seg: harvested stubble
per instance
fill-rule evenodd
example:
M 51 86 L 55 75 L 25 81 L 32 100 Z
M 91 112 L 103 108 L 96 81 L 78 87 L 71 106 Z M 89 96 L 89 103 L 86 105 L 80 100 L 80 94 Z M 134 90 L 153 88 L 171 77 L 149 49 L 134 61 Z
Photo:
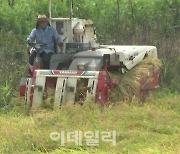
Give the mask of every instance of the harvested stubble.
M 149 76 L 152 69 L 157 68 L 159 69 L 161 66 L 161 61 L 158 59 L 154 57 L 148 56 L 140 63 L 132 69 L 131 70 L 124 74 L 120 74 L 119 72 L 115 72 L 111 73 L 112 77 L 117 79 L 121 81 L 120 82 L 119 85 L 115 88 L 113 90 L 111 94 L 111 102 L 126 101 L 132 101 L 133 98 L 140 99 L 140 92 L 141 86 L 140 82 L 143 77 L 147 77 Z
M 47 89 L 46 89 L 43 95 L 43 97 L 42 108 L 46 108 L 53 109 L 53 105 L 55 93 L 55 89 L 51 89 L 49 88 Z

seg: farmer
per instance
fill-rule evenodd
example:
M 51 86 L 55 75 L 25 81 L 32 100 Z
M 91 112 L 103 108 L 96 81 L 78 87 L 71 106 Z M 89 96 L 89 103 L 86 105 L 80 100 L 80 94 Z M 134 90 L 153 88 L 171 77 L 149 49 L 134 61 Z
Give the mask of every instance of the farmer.
M 55 44 L 59 45 L 62 49 L 63 41 L 61 37 L 55 29 L 51 27 L 46 16 L 47 15 L 39 15 L 37 21 L 36 28 L 34 28 L 27 39 L 27 41 L 29 45 L 33 42 L 40 43 L 45 43 L 46 45 L 41 52 L 40 55 L 42 58 L 43 64 L 43 68 L 45 69 L 49 69 L 50 64 L 50 60 L 52 55 L 55 51 Z M 29 58 L 29 62 L 31 71 L 32 71 L 32 67 L 34 62 L 34 58 L 36 57 L 36 52 L 33 50 L 32 49 Z

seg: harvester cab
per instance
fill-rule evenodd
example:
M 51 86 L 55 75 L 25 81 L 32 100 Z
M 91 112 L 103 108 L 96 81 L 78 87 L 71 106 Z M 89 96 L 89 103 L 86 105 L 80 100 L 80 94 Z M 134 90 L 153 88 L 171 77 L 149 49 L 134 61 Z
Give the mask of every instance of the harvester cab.
M 109 71 L 113 70 L 122 74 L 132 70 L 136 66 L 147 56 L 157 57 L 157 49 L 153 46 L 130 46 L 100 45 L 97 43 L 96 32 L 92 21 L 83 19 L 73 18 L 70 15 L 70 18 L 51 18 L 51 10 L 50 13 L 50 23 L 64 39 L 63 51 L 57 47 L 56 53 L 52 55 L 50 62 L 50 69 L 48 70 L 39 69 L 35 70 L 32 77 L 21 78 L 20 91 L 20 95 L 25 97 L 26 106 L 31 109 L 39 109 L 47 99 L 51 98 L 51 108 L 56 109 L 65 104 L 71 103 L 82 102 L 91 98 L 92 98 L 98 103 L 105 106 L 110 99 L 109 94 L 113 91 L 114 87 L 122 83 L 121 81 L 111 78 Z M 154 68 L 149 74 L 148 78 L 143 78 L 142 86 L 144 91 L 154 90 L 158 85 L 158 69 Z
M 98 48 L 100 44 L 96 43 L 96 39 L 97 41 L 95 29 L 92 21 L 90 20 L 81 19 L 75 18 L 51 18 L 50 21 L 51 26 L 56 29 L 60 36 L 61 35 L 63 39 L 64 37 L 63 49 L 61 50 L 57 45 L 56 48 L 56 54 L 53 55 L 50 62 L 50 69 L 61 69 L 66 70 L 68 69 L 73 57 L 73 55 L 79 52 L 84 51 L 95 48 Z

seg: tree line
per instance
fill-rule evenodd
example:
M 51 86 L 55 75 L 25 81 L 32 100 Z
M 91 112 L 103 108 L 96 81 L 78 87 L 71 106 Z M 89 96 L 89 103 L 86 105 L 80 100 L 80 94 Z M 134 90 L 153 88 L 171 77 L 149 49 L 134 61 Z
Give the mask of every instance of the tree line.
M 154 35 L 169 38 L 179 32 L 180 26 L 179 13 L 180 15 L 180 4 L 179 0 L 138 0 L 74 0 L 74 11 L 75 17 L 88 19 L 92 19 L 98 31 L 100 41 L 109 42 L 113 41 L 118 44 L 120 43 L 133 42 L 134 37 L 138 37 L 140 35 L 149 33 L 153 31 Z M 48 15 L 48 0 L 0 0 L 0 29 L 5 29 L 14 31 L 14 33 L 21 35 L 27 35 L 34 25 L 37 14 L 42 13 Z M 69 17 L 70 7 L 70 0 L 52 0 L 52 17 Z

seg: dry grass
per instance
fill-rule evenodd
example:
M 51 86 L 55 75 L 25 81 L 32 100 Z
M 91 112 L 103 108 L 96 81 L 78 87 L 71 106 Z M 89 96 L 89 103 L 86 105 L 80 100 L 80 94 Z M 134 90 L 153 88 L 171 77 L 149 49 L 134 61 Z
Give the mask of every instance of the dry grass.
M 50 111 L 44 110 L 34 114 L 27 115 L 20 111 L 18 107 L 13 110 L 18 110 L 7 113 L 0 112 L 0 136 L 1 140 L 0 145 L 0 153 L 44 153 L 48 152 L 53 153 L 116 153 L 180 153 L 180 137 L 179 139 L 180 130 L 179 120 L 180 116 L 180 97 L 176 95 L 159 94 L 146 100 L 148 101 L 143 104 L 139 104 L 133 103 L 129 104 L 122 102 L 113 106 L 105 107 L 103 108 L 91 102 L 87 102 L 83 106 L 79 105 L 68 105 L 64 106 L 58 111 Z M 65 147 L 61 147 L 60 141 L 52 141 L 49 136 L 51 132 L 58 131 L 56 132 L 67 131 L 77 131 L 75 130 L 84 131 L 103 131 L 110 130 L 108 131 L 116 130 L 117 134 L 117 146 L 112 147 L 110 143 L 105 143 L 101 141 L 99 147 L 89 147 L 84 144 L 80 147 L 75 146 L 73 142 L 66 143 Z M 85 143 L 84 138 L 82 143 Z

